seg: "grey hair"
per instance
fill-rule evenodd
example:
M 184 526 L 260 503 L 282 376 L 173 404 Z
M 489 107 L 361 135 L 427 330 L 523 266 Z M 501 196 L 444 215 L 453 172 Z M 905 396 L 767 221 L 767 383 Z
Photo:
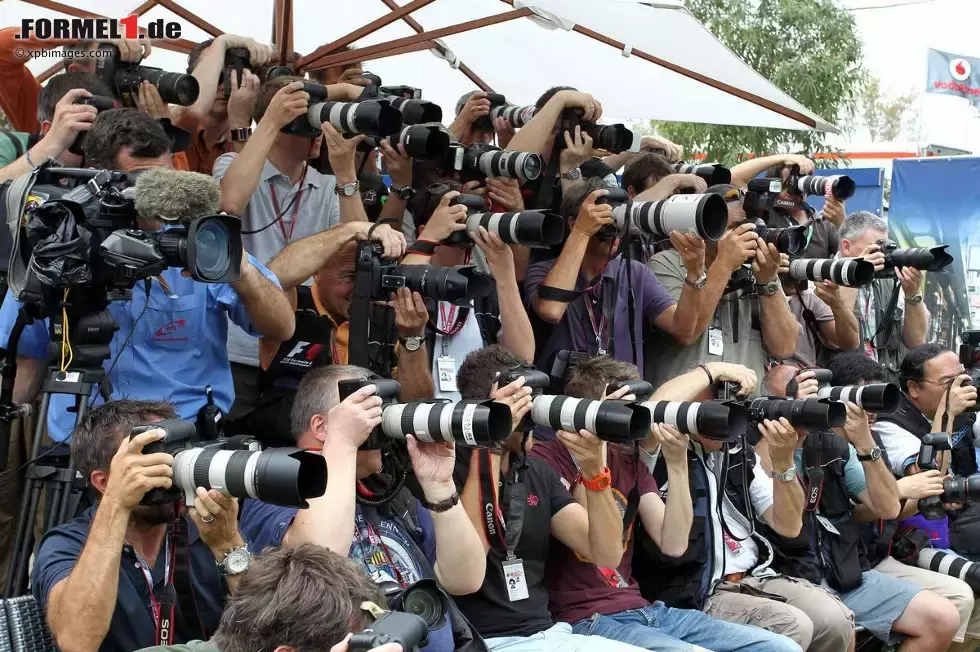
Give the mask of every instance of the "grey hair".
M 858 211 L 848 215 L 841 225 L 839 231 L 839 236 L 841 240 L 846 239 L 852 241 L 858 239 L 865 233 L 870 230 L 882 231 L 887 234 L 888 230 L 888 225 L 883 219 L 873 213 L 866 211 Z
M 311 370 L 303 378 L 298 388 L 294 399 L 290 417 L 290 429 L 294 441 L 298 441 L 310 426 L 311 419 L 317 415 L 323 415 L 340 402 L 338 387 L 338 382 L 342 380 L 365 380 L 372 376 L 371 372 L 361 367 L 350 365 L 329 365 Z

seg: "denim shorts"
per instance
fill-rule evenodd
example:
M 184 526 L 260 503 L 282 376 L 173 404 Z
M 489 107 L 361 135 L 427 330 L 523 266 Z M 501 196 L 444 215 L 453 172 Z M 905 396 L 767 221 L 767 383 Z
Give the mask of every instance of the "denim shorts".
M 838 594 L 839 598 L 854 614 L 856 624 L 862 626 L 880 640 L 890 645 L 900 642 L 904 637 L 900 635 L 893 635 L 891 631 L 894 623 L 902 614 L 916 595 L 923 590 L 920 586 L 909 581 L 896 578 L 877 571 L 871 570 L 862 573 L 862 584 L 852 591 Z

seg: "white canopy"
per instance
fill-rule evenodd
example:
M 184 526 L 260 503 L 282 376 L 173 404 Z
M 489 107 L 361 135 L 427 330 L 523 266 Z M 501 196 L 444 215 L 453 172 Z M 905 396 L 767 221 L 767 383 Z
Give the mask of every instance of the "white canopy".
M 118 18 L 137 12 L 141 27 L 157 19 L 182 23 L 182 39 L 156 45 L 146 64 L 180 72 L 186 68 L 186 51 L 191 45 L 223 31 L 250 36 L 264 42 L 292 43 L 287 49 L 318 56 L 316 61 L 303 60 L 307 69 L 360 60 L 386 83 L 422 87 L 424 97 L 442 105 L 447 123 L 459 96 L 480 86 L 504 94 L 512 104 L 531 104 L 548 86 L 567 85 L 592 93 L 602 102 L 605 115 L 623 119 L 650 119 L 795 129 L 838 131 L 749 68 L 704 28 L 684 7 L 672 2 L 643 3 L 626 0 L 361 0 L 149 0 L 134 8 L 135 0 L 71 0 L 71 6 L 50 0 L 6 0 L 0 3 L 0 25 L 20 25 L 20 19 L 94 15 Z M 39 75 L 60 60 L 39 58 L 29 65 Z M 337 49 L 350 42 L 360 52 L 337 54 Z

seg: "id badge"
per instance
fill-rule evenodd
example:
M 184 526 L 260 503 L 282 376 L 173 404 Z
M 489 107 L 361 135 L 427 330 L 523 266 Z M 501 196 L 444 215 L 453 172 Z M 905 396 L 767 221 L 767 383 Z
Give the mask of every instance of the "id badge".
M 442 356 L 437 359 L 438 384 L 440 392 L 457 392 L 455 359 L 448 356 Z
M 824 517 L 820 515 L 816 515 L 817 520 L 825 530 L 833 534 L 840 536 L 840 532 L 829 520 Z
M 509 601 L 514 602 L 530 598 L 529 596 L 522 559 L 516 558 L 504 561 L 502 565 Z
M 710 327 L 708 331 L 708 351 L 710 355 L 721 356 L 723 355 L 723 337 L 721 329 L 714 327 Z
M 724 542 L 729 549 L 733 556 L 738 556 L 743 552 L 743 548 L 742 544 L 730 536 L 727 532 L 723 532 L 723 536 Z

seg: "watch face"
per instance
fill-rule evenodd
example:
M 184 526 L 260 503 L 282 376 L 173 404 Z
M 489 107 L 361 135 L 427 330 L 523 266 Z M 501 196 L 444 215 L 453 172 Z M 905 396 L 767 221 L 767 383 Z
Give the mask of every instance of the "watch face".
M 404 343 L 406 350 L 412 352 L 416 351 L 421 347 L 422 339 L 419 337 L 409 337 L 411 338 L 406 338 Z
M 357 190 L 357 184 L 350 184 L 343 186 L 342 191 L 345 196 L 352 196 Z
M 239 548 L 229 552 L 223 563 L 226 573 L 233 575 L 242 573 L 247 570 L 250 564 L 250 554 L 245 548 Z

